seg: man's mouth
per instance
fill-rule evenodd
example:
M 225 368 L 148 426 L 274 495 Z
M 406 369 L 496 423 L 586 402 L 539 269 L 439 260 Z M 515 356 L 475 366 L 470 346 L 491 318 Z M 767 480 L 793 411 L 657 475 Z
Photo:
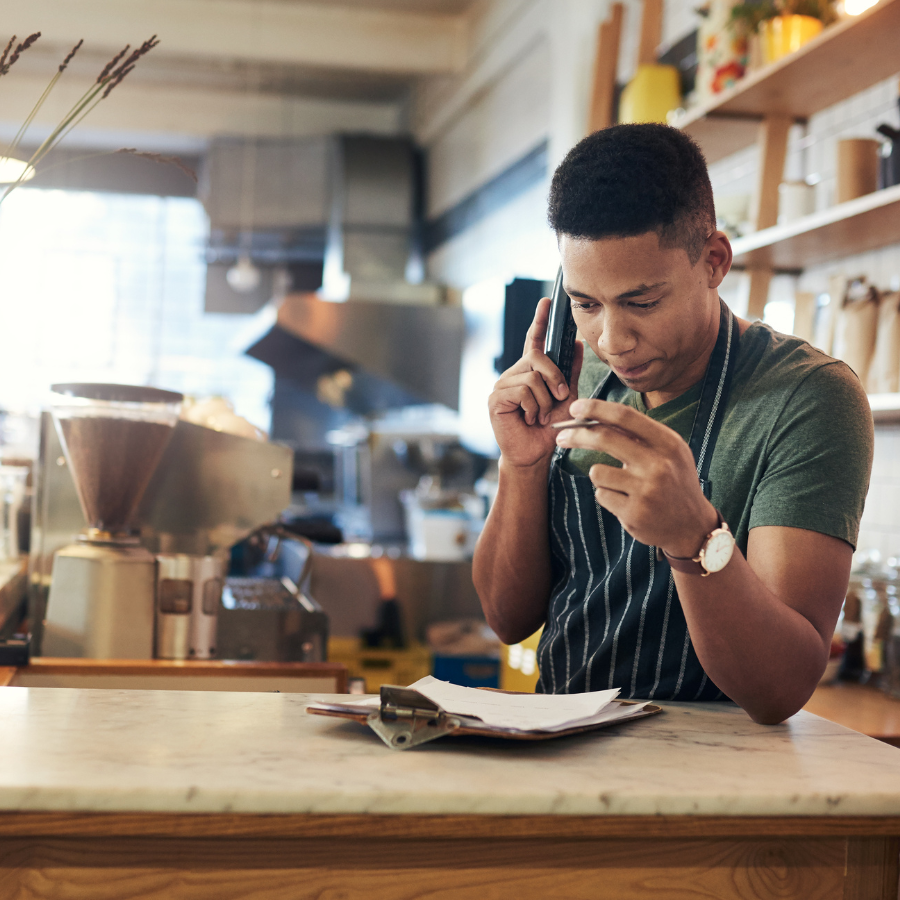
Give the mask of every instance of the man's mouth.
M 652 359 L 640 365 L 627 368 L 623 368 L 618 366 L 613 365 L 612 367 L 616 374 L 622 379 L 631 380 L 637 379 L 646 373 L 653 361 Z

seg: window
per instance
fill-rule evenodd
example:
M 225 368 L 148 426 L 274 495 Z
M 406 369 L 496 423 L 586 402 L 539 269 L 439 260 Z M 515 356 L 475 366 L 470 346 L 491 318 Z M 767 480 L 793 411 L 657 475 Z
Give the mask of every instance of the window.
M 118 382 L 157 386 L 199 396 L 220 394 L 232 400 L 238 413 L 267 431 L 270 423 L 269 396 L 273 385 L 271 368 L 243 355 L 242 335 L 251 316 L 204 313 L 205 267 L 202 251 L 208 235 L 208 222 L 201 204 L 195 199 L 20 188 L 10 195 L 0 208 L 0 408 L 35 411 L 44 403 L 51 383 L 70 381 Z

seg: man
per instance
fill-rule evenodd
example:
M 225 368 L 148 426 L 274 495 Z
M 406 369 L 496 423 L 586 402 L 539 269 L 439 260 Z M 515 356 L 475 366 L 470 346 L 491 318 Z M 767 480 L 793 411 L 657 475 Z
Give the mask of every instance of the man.
M 732 699 L 760 723 L 778 723 L 803 707 L 824 670 L 848 578 L 871 466 L 873 432 L 866 396 L 853 372 L 800 340 L 733 317 L 716 292 L 733 261 L 729 240 L 716 229 L 712 192 L 702 153 L 686 135 L 665 125 L 623 125 L 592 134 L 572 150 L 553 176 L 548 216 L 558 238 L 566 289 L 580 334 L 590 349 L 583 374 L 580 342 L 570 385 L 543 352 L 550 300 L 541 300 L 520 361 L 501 376 L 488 403 L 501 453 L 499 491 L 475 553 L 474 578 L 488 621 L 504 642 L 515 643 L 545 626 L 538 652 L 541 691 L 575 692 L 619 687 L 625 697 L 688 700 Z M 556 430 L 552 426 L 574 416 L 598 425 Z

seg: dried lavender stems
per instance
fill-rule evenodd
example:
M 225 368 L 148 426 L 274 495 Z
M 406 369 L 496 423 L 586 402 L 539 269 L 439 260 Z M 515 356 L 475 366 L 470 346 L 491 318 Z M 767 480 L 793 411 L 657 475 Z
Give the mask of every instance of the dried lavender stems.
M 158 45 L 157 35 L 153 36 L 133 51 L 129 44 L 108 62 L 96 80 L 73 106 L 47 138 L 32 155 L 23 174 L 15 183 L 8 185 L 0 196 L 0 202 L 25 179 L 29 171 L 75 127 L 132 72 L 138 61 Z M 29 126 L 61 76 L 83 44 L 83 40 L 79 40 L 65 58 L 6 151 L 6 156 L 13 154 Z M 0 57 L 0 76 L 7 74 L 12 66 L 19 58 L 41 36 L 40 32 L 33 34 L 17 45 L 15 35 L 11 38 Z
M 11 67 L 19 58 L 21 54 L 30 48 L 41 35 L 38 31 L 28 37 L 13 50 L 12 49 L 18 36 L 13 35 L 0 58 L 0 76 L 7 74 Z M 12 51 L 12 56 L 8 55 Z
M 189 177 L 196 183 L 198 179 L 196 172 L 187 166 L 182 160 L 175 156 L 161 154 L 150 152 L 143 152 L 139 151 L 135 148 L 122 148 L 114 152 L 118 154 L 125 154 L 163 164 L 173 165 Z

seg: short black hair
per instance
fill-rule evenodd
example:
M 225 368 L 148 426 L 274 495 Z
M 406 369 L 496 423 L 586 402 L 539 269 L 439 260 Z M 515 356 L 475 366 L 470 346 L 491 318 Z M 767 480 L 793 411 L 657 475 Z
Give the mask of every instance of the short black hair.
M 684 247 L 693 265 L 698 261 L 707 239 L 715 230 L 716 219 L 713 195 L 705 159 L 698 145 L 682 131 L 663 124 L 624 124 L 602 129 L 581 140 L 567 155 L 554 174 L 550 188 L 548 218 L 556 234 L 594 240 L 609 237 L 627 237 L 656 231 L 661 247 Z

